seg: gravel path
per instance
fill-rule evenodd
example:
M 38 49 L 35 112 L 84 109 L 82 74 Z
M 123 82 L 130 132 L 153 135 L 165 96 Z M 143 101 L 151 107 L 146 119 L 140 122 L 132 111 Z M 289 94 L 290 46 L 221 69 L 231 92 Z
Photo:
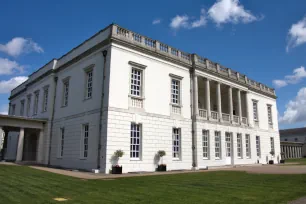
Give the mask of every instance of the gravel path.
M 288 202 L 288 204 L 305 204 L 306 202 L 306 197 L 302 197 L 298 199 L 293 201 Z

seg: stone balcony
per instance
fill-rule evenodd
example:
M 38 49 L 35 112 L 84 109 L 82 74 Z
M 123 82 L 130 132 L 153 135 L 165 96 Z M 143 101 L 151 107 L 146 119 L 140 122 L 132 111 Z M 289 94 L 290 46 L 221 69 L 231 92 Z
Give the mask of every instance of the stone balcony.
M 199 109 L 198 114 L 198 119 L 205 120 L 213 121 L 218 122 L 230 124 L 239 125 L 248 126 L 248 121 L 246 117 L 241 117 L 241 121 L 239 116 L 233 115 L 233 119 L 231 119 L 230 114 L 224 113 L 222 113 L 222 117 L 219 117 L 219 113 L 215 111 L 210 111 L 211 118 L 208 118 L 208 113 L 206 109 Z

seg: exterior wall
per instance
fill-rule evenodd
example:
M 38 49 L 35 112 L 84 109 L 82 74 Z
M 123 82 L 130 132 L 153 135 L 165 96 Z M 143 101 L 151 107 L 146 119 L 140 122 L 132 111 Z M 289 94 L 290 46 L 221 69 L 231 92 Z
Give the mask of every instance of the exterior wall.
M 295 142 L 302 142 L 306 143 L 306 132 L 305 134 L 291 135 L 282 136 L 280 137 L 281 141 Z M 297 141 L 296 140 L 297 138 Z

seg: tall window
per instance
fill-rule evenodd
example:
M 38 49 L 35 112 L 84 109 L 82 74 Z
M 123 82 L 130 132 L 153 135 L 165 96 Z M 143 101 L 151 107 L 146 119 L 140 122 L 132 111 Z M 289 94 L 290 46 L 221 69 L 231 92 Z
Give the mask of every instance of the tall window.
M 227 157 L 231 157 L 232 153 L 232 140 L 231 142 L 232 138 L 232 133 L 228 132 L 225 133 L 225 134 L 226 154 Z
M 253 117 L 254 121 L 258 121 L 258 101 L 253 100 Z
M 203 130 L 202 133 L 203 150 L 203 158 L 204 158 L 208 159 L 209 157 L 209 130 Z
M 87 71 L 86 74 L 86 98 L 88 99 L 92 97 L 93 81 L 93 70 L 89 70 L 91 71 Z
M 69 89 L 69 80 L 65 80 L 67 81 L 64 81 L 63 86 L 64 84 L 63 89 L 63 106 L 67 106 L 68 104 Z
M 19 103 L 21 103 L 20 114 L 20 116 L 24 116 L 24 109 L 25 101 L 23 100 Z
M 136 159 L 140 159 L 141 145 L 141 132 L 142 134 L 141 125 L 139 124 L 131 123 L 131 127 L 130 150 L 130 157 Z
M 274 138 L 272 137 L 270 137 L 271 149 L 271 151 L 275 152 L 274 143 Z
M 46 88 L 44 89 L 43 100 L 43 112 L 46 112 L 48 107 L 48 88 Z
M 242 134 L 238 133 L 237 136 L 237 156 L 238 158 L 242 158 Z
M 39 97 L 39 93 L 37 90 L 34 94 L 34 110 L 33 115 L 37 115 L 38 111 L 38 105 Z
M 180 81 L 175 79 L 172 79 L 171 82 L 171 101 L 174 105 L 175 104 L 179 105 L 180 103 Z
M 60 132 L 59 145 L 59 157 L 63 157 L 64 150 L 64 146 L 65 132 L 65 128 L 60 128 Z
M 137 96 L 141 97 L 142 95 L 142 71 L 138 69 L 133 68 L 132 70 L 131 77 L 131 95 L 136 96 Z
M 216 159 L 220 159 L 221 157 L 221 132 L 219 131 L 215 131 L 215 157 Z
M 28 96 L 27 97 L 27 116 L 29 117 L 30 116 L 31 102 L 31 95 L 30 95 Z
M 83 141 L 83 158 L 87 158 L 88 156 L 88 150 L 89 140 L 88 142 L 89 136 L 89 126 L 90 125 L 87 124 L 83 125 L 83 139 L 82 137 Z
M 250 135 L 248 134 L 246 134 L 245 137 L 246 152 L 246 157 L 249 158 L 250 158 L 251 154 L 250 147 Z
M 176 159 L 180 159 L 180 150 L 181 136 L 181 132 L 180 128 L 173 128 L 173 158 Z
M 13 103 L 12 108 L 11 115 L 15 115 L 16 105 L 14 104 Z
M 272 124 L 272 106 L 271 105 L 267 105 L 268 119 L 269 124 Z
M 257 156 L 260 157 L 261 156 L 260 143 L 260 136 L 256 136 L 256 146 Z

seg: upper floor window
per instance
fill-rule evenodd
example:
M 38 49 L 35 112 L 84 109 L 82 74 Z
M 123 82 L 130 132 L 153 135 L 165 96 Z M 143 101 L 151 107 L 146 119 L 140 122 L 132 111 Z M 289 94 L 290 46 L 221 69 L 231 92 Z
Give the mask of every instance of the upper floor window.
M 295 142 L 298 142 L 298 138 L 295 138 Z
M 49 92 L 48 88 L 46 88 L 44 89 L 43 98 L 43 112 L 46 112 L 48 107 L 48 90 Z
M 12 108 L 11 115 L 15 115 L 15 113 L 16 105 L 14 104 L 13 103 Z
M 172 132 L 173 136 L 172 134 L 173 140 L 173 159 L 180 159 L 181 155 L 181 129 L 179 128 L 173 128 Z
M 34 108 L 33 115 L 37 115 L 38 111 L 38 107 L 39 95 L 39 91 L 36 91 L 34 94 Z
M 171 103 L 174 104 L 179 105 L 180 103 L 180 81 L 175 79 L 172 79 L 171 82 Z
M 31 95 L 28 95 L 27 98 L 27 116 L 29 117 L 30 116 L 31 104 Z
M 69 94 L 69 77 L 68 79 L 64 79 L 63 82 L 63 99 L 62 106 L 66 106 L 68 105 L 68 101 L 69 97 L 68 98 Z
M 141 147 L 141 138 L 142 132 L 141 125 L 139 124 L 131 123 L 131 128 L 130 145 L 130 158 L 135 159 L 140 159 Z
M 271 105 L 267 105 L 268 121 L 270 125 L 271 123 L 272 125 L 272 106 Z
M 86 74 L 86 99 L 88 99 L 92 97 L 93 83 L 93 70 L 91 69 L 87 71 Z
M 253 117 L 254 121 L 258 121 L 258 101 L 253 100 Z
M 24 116 L 25 100 L 21 100 L 20 104 L 21 104 L 20 112 L 20 116 Z
M 131 77 L 131 95 L 135 96 L 142 97 L 142 87 L 143 75 L 142 77 L 143 73 L 142 70 L 136 69 L 137 68 L 132 68 Z

